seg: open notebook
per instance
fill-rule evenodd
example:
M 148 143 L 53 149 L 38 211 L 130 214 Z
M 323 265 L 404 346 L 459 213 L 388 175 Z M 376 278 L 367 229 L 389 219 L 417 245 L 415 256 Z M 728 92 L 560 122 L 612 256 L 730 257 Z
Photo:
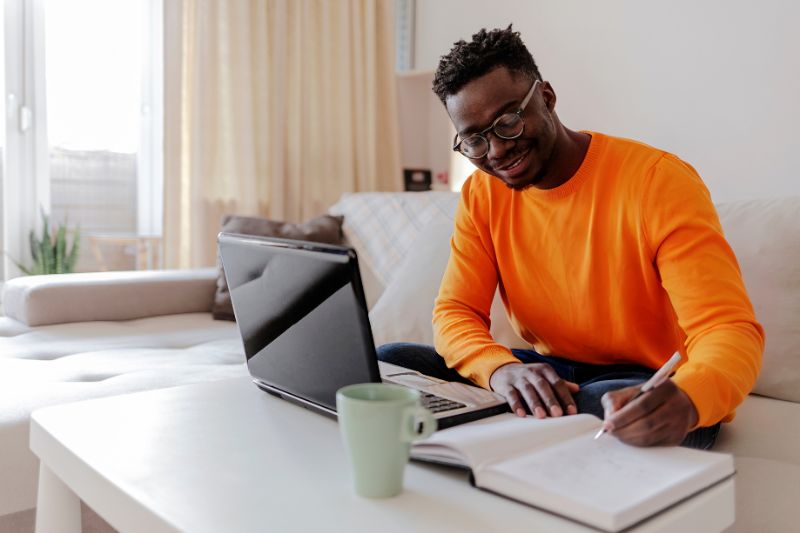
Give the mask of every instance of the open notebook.
M 592 439 L 602 423 L 597 417 L 585 414 L 539 420 L 532 417 L 520 418 L 512 414 L 505 414 L 465 425 L 443 430 L 414 445 L 411 452 L 412 458 L 470 468 L 473 484 L 480 488 L 603 530 L 618 531 L 627 528 L 680 501 L 734 474 L 733 458 L 726 454 L 671 447 L 642 448 L 626 445 L 611 435 Z

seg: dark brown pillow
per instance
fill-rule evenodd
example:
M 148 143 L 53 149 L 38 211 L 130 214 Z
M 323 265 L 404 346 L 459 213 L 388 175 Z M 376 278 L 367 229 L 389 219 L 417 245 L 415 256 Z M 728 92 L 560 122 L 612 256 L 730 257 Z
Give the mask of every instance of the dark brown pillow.
M 310 241 L 331 244 L 341 244 L 343 216 L 323 215 L 300 224 L 296 224 L 253 217 L 226 215 L 222 221 L 222 232 Z M 220 262 L 217 286 L 212 312 L 214 318 L 220 320 L 235 320 L 228 287 L 223 268 Z

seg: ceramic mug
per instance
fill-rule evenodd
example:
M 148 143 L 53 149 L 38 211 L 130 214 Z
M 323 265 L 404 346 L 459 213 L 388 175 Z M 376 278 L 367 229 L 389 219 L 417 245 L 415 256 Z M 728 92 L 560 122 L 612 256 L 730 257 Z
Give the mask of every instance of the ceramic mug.
M 410 446 L 412 441 L 427 437 L 436 430 L 436 422 L 431 412 L 421 406 L 419 391 L 397 385 L 378 383 L 364 383 L 343 387 L 337 391 L 336 401 L 339 426 L 352 467 L 355 490 L 358 495 L 371 498 L 384 498 L 397 495 L 402 491 L 404 470 L 409 458 Z

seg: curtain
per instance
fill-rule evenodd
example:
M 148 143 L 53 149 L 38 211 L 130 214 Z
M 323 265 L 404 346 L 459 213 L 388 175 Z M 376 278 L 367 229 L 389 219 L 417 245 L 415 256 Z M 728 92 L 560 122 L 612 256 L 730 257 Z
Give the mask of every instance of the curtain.
M 213 265 L 216 260 L 216 235 L 222 215 L 229 213 L 298 222 L 323 213 L 345 192 L 401 189 L 393 27 L 392 0 L 173 0 L 165 3 L 165 264 L 169 269 Z

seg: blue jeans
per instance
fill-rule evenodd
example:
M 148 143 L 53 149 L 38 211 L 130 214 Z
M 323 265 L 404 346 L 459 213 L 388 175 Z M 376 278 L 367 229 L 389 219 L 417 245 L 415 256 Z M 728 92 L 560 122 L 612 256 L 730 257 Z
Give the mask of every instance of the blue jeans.
M 556 357 L 543 356 L 532 350 L 512 349 L 512 354 L 524 363 L 548 363 L 562 379 L 577 383 L 581 390 L 573 395 L 579 413 L 590 413 L 602 419 L 605 415 L 600 399 L 606 392 L 644 383 L 655 371 L 642 366 L 626 364 L 608 365 L 594 365 L 566 360 Z M 379 347 L 377 351 L 379 360 L 414 370 L 443 380 L 474 384 L 446 365 L 443 358 L 430 346 L 410 343 L 390 343 Z M 719 423 L 714 426 L 699 428 L 689 433 L 680 445 L 691 448 L 709 449 L 713 446 L 720 428 Z

